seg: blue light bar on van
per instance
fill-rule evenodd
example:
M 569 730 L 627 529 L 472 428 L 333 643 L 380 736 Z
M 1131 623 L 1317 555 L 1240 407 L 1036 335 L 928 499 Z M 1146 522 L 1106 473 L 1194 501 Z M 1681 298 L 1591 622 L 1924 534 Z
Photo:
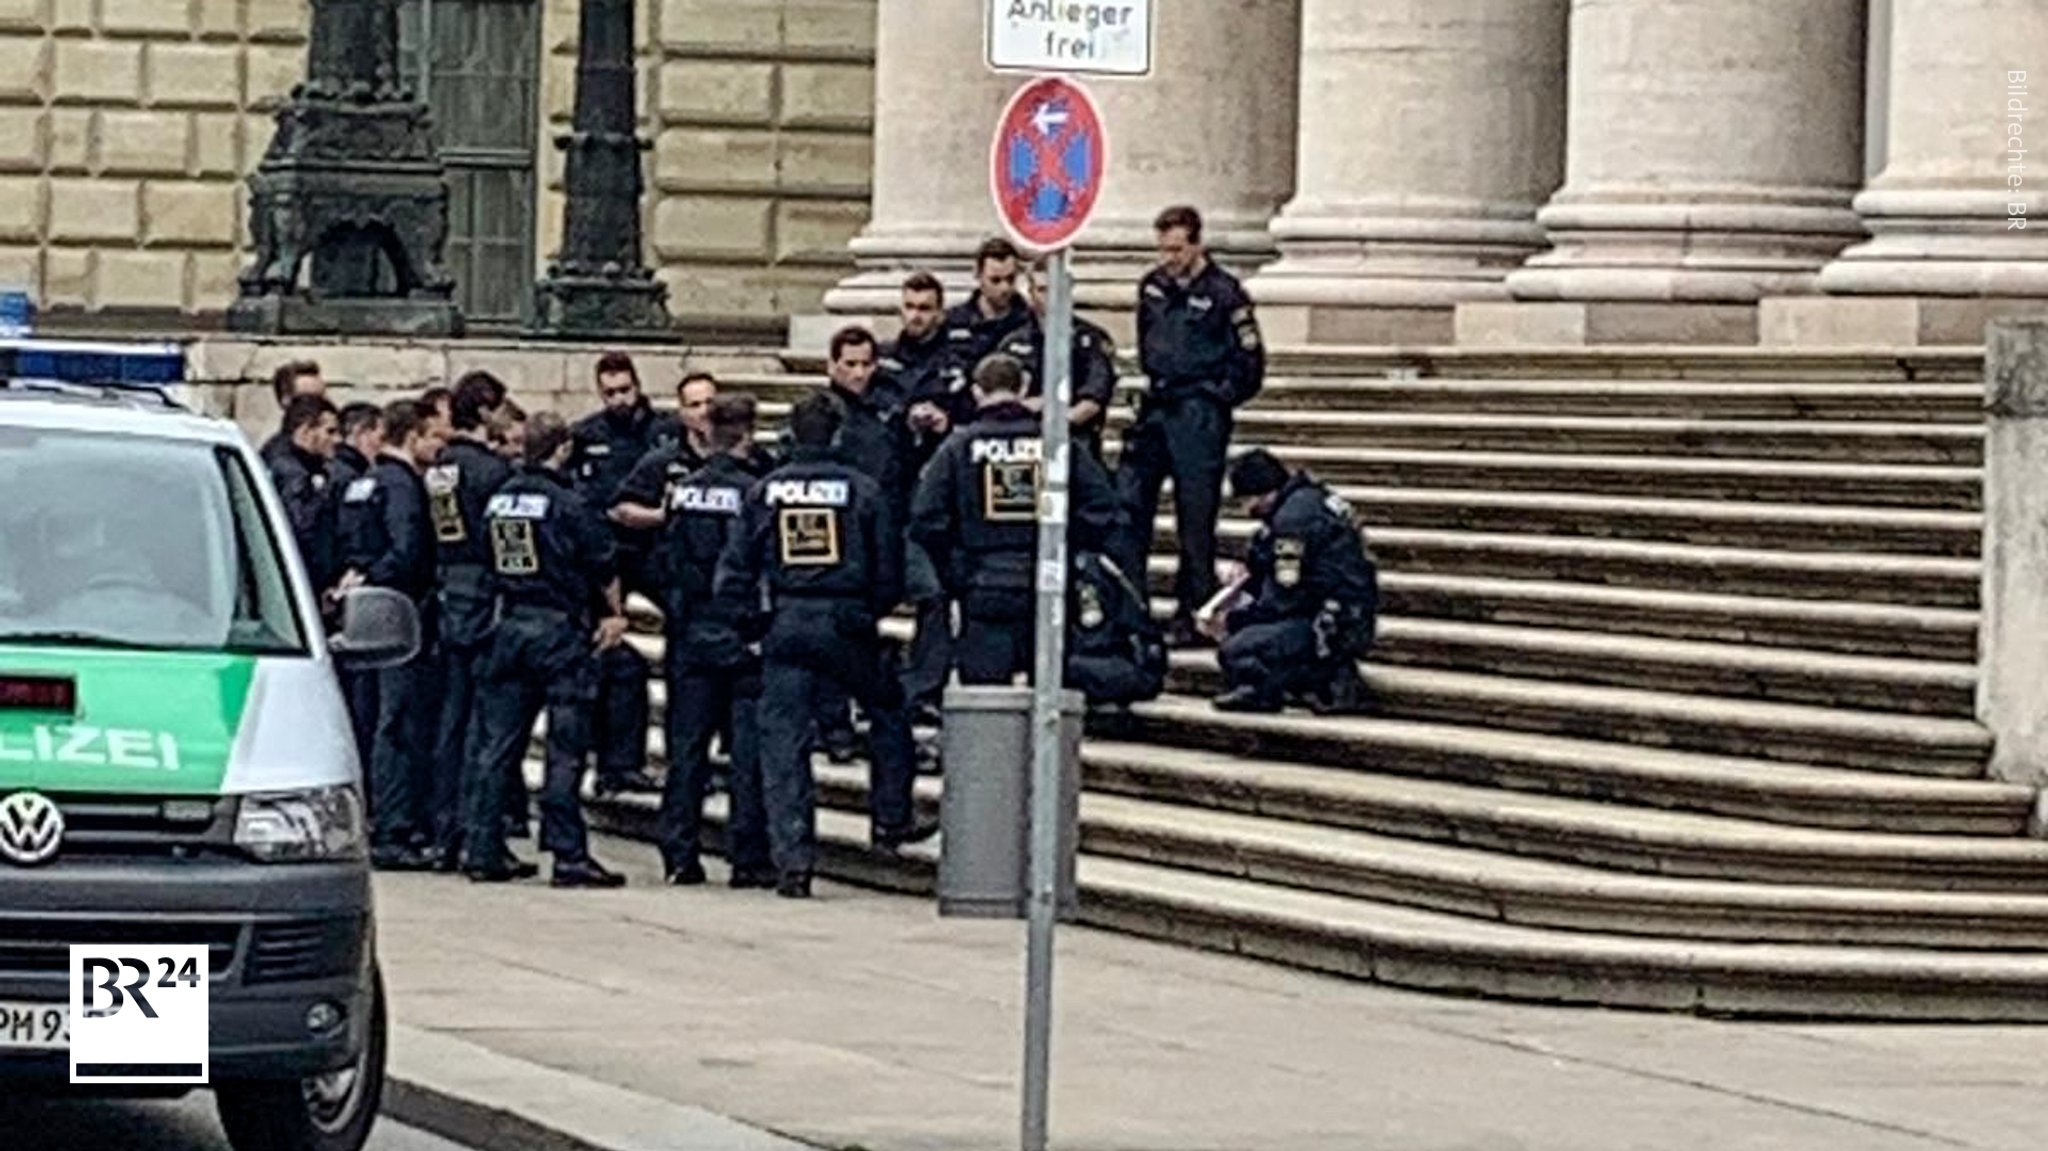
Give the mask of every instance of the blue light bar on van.
M 145 388 L 159 388 L 185 382 L 186 350 L 182 344 L 163 342 L 114 342 L 57 340 L 27 337 L 0 338 L 0 378 L 112 386 L 130 385 Z

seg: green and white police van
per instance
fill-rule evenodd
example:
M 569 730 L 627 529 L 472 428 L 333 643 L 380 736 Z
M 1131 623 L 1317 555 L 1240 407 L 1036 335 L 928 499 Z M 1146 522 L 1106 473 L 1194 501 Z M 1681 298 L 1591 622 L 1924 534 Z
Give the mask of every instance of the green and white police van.
M 134 1089 L 70 1084 L 67 962 L 71 944 L 204 945 L 209 957 L 209 1086 L 236 1151 L 357 1151 L 367 1138 L 382 1096 L 386 1011 L 376 958 L 361 769 L 335 670 L 384 666 L 418 649 L 418 620 L 404 598 L 376 590 L 351 594 L 339 633 L 324 637 L 319 606 L 260 458 L 234 424 L 187 412 L 155 388 L 0 383 L 0 1093 L 114 1094 Z

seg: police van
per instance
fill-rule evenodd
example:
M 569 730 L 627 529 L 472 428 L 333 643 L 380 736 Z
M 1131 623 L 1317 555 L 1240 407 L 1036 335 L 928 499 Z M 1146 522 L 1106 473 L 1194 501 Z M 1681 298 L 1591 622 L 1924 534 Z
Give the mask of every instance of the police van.
M 207 957 L 208 1083 L 235 1151 L 357 1151 L 366 1141 L 383 1092 L 386 1011 L 375 951 L 361 769 L 335 672 L 391 665 L 418 650 L 418 619 L 402 596 L 369 588 L 351 593 L 331 637 L 260 458 L 233 424 L 192 414 L 155 386 L 0 382 L 0 1093 L 177 1094 L 187 1090 L 71 1083 L 69 947 L 203 945 Z

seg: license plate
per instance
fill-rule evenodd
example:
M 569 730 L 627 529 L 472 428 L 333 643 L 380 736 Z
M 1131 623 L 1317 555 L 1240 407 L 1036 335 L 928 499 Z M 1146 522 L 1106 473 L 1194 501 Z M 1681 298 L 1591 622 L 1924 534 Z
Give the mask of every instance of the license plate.
M 68 1050 L 68 1006 L 60 1004 L 0 1001 L 0 1050 Z

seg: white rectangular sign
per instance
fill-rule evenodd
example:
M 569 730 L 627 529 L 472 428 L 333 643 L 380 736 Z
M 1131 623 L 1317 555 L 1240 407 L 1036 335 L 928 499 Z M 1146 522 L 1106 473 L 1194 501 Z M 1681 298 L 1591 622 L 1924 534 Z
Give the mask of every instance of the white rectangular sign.
M 985 30 L 987 65 L 998 71 L 1136 76 L 1148 75 L 1153 67 L 1153 0 L 989 0 Z
M 206 945 L 75 945 L 70 946 L 68 1024 L 71 1084 L 208 1084 L 210 1049 L 209 953 Z

